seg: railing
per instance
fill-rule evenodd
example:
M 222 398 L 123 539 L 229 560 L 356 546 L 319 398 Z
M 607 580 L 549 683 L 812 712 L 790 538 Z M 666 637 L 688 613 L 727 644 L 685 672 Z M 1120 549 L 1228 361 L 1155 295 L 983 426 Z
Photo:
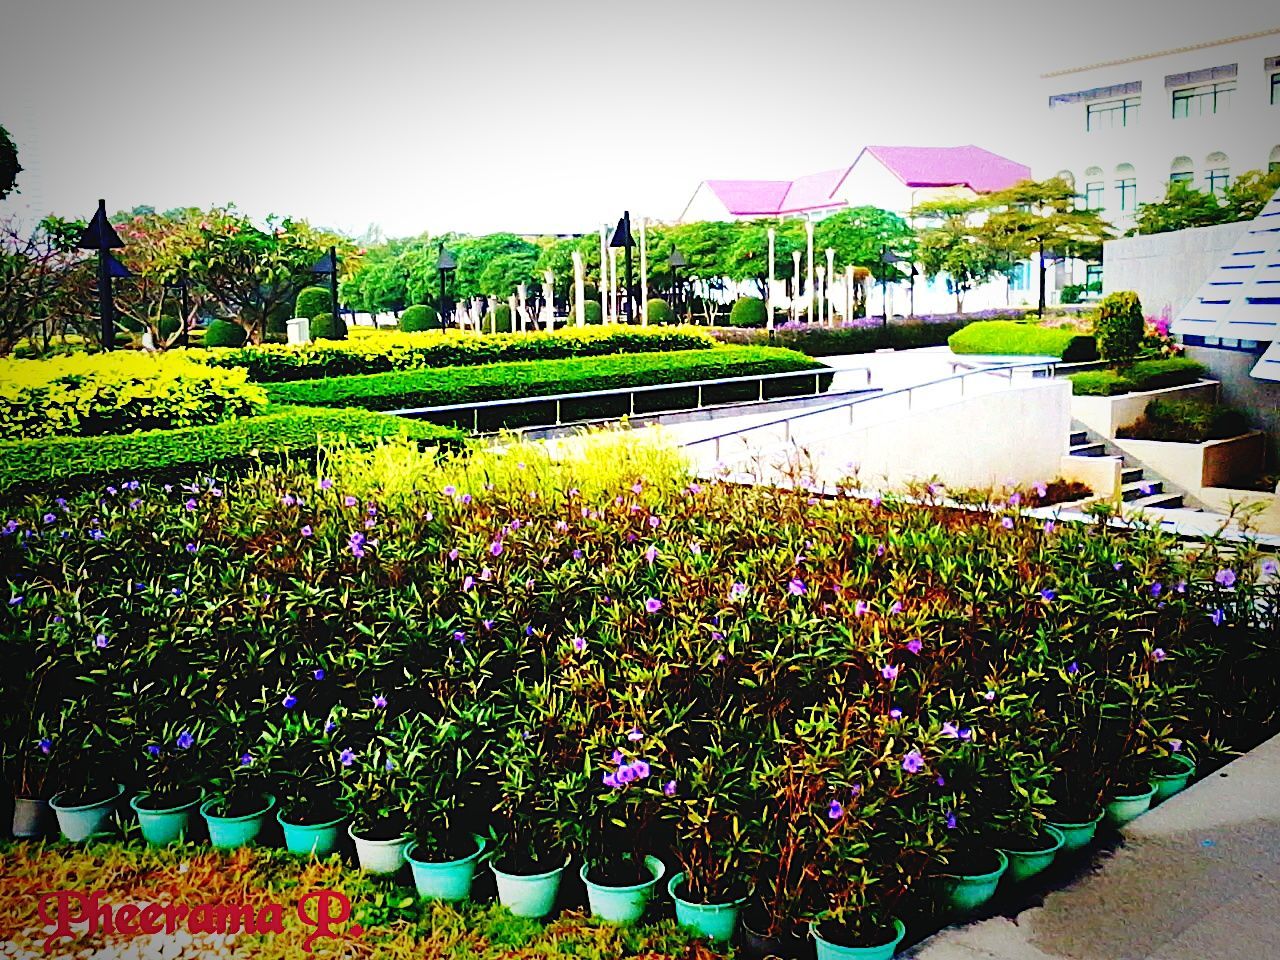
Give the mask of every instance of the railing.
M 479 433 L 480 411 L 537 403 L 555 403 L 555 426 L 563 426 L 562 403 L 570 400 L 599 399 L 629 394 L 629 416 L 635 417 L 636 394 L 696 388 L 696 406 L 660 411 L 644 411 L 643 414 L 676 413 L 690 410 L 729 407 L 745 404 L 765 402 L 765 381 L 805 378 L 813 378 L 813 396 L 821 396 L 821 378 L 856 372 L 863 373 L 869 386 L 871 379 L 871 368 L 861 367 L 839 369 L 824 367 L 814 370 L 762 374 L 705 380 L 657 384 L 597 391 L 587 391 L 461 403 L 389 411 L 398 416 L 419 417 L 461 411 L 471 411 L 473 415 L 473 431 Z M 758 399 L 704 405 L 704 388 L 746 383 L 759 382 Z M 770 398 L 776 401 L 795 400 L 800 396 Z
M 791 443 L 791 424 L 796 421 L 844 409 L 849 409 L 849 424 L 853 423 L 856 408 L 862 404 L 905 395 L 908 410 L 912 409 L 915 392 L 948 383 L 958 382 L 961 396 L 965 395 L 965 382 L 971 377 L 1005 373 L 1011 383 L 1016 371 L 1025 370 L 1044 370 L 1046 377 L 1053 377 L 1061 363 L 1057 360 L 1049 360 L 989 366 L 897 389 L 859 396 L 842 402 L 800 412 L 763 423 L 749 425 L 714 435 L 688 441 L 683 445 L 688 448 L 708 443 L 715 443 L 715 458 L 719 460 L 722 440 L 773 427 L 783 426 L 785 443 Z

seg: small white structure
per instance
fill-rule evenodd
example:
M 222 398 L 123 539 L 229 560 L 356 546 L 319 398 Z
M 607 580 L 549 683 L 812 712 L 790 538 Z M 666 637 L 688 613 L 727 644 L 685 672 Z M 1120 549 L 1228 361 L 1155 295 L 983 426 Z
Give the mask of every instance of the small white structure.
M 287 343 L 291 345 L 300 345 L 310 342 L 310 319 L 305 317 L 294 317 L 286 322 Z

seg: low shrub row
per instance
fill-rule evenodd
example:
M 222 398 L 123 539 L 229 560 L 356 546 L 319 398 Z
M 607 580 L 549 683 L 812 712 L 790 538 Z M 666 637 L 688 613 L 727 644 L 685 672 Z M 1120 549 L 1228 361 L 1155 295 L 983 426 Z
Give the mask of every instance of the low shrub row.
M 743 345 L 771 345 L 797 351 L 813 357 L 874 352 L 881 349 L 906 349 L 944 345 L 951 335 L 969 325 L 970 321 L 960 319 L 935 322 L 896 322 L 886 326 L 876 323 L 844 327 L 825 327 L 818 325 L 778 326 L 771 332 L 757 329 L 713 328 L 710 333 L 720 342 Z
M 462 439 L 455 430 L 363 410 L 300 407 L 270 410 L 263 415 L 232 420 L 216 424 L 102 437 L 59 437 L 36 440 L 0 441 L 0 493 L 7 495 L 53 487 L 116 483 L 152 476 L 176 476 L 244 461 L 269 460 L 285 454 L 307 454 L 315 451 L 321 439 L 342 436 L 358 440 L 403 435 L 415 440 L 445 443 L 456 443 Z
M 540 396 L 797 371 L 827 369 L 793 351 L 761 347 L 720 347 L 713 349 L 465 366 L 269 384 L 265 387 L 273 402 L 320 406 L 354 406 L 385 411 Z M 608 399 L 596 397 L 562 403 L 562 421 L 616 417 L 632 410 L 627 396 Z M 478 422 L 483 429 L 547 422 L 548 404 L 489 410 Z M 696 402 L 696 388 L 655 392 L 637 398 L 635 413 L 690 406 Z M 703 403 L 754 399 L 761 392 L 756 382 L 704 389 Z M 799 380 L 770 383 L 763 393 L 767 398 L 813 392 L 813 381 Z M 442 414 L 442 421 L 476 425 L 472 414 Z M 822 390 L 830 383 L 831 373 L 819 378 Z
M 208 363 L 226 367 L 243 367 L 254 382 L 280 382 L 415 369 L 635 353 L 704 349 L 714 346 L 714 340 L 704 332 L 690 327 L 627 327 L 612 325 L 544 332 L 484 335 L 454 331 L 422 330 L 418 332 L 358 328 L 360 334 L 344 342 L 315 342 L 300 346 L 258 345 L 208 355 Z
M 157 355 L 125 351 L 94 354 L 81 353 L 41 360 L 0 360 L 0 438 L 34 439 L 61 436 L 92 437 L 191 425 L 212 424 L 231 418 L 249 416 L 261 410 L 267 402 L 263 388 L 249 382 L 243 370 L 213 368 L 180 353 Z
M 948 342 L 952 351 L 958 354 L 980 354 L 1021 356 L 1025 355 L 1059 357 L 1065 362 L 1079 362 L 1096 360 L 1099 354 L 1095 337 L 1081 334 L 1076 329 L 1043 327 L 1031 322 L 1020 322 L 1004 320 L 991 320 L 972 323 L 948 337 Z
M 1250 430 L 1249 420 L 1243 412 L 1214 403 L 1192 400 L 1151 400 L 1140 420 L 1118 429 L 1118 437 L 1172 442 L 1197 443 L 1238 436 Z
M 1074 394 L 1081 396 L 1111 396 L 1181 386 L 1195 383 L 1205 375 L 1206 367 L 1184 356 L 1171 358 L 1146 360 L 1110 369 L 1086 371 L 1069 376 Z

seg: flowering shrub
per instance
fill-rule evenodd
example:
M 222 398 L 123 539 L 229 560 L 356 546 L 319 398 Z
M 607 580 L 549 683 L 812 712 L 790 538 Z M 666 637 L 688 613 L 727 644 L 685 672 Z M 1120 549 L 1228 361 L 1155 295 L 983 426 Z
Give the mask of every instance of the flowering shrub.
M 504 362 L 712 348 L 716 342 L 705 332 L 693 327 L 627 327 L 613 325 L 566 329 L 553 332 L 510 333 L 489 335 L 439 330 L 406 331 L 353 327 L 350 340 L 314 342 L 299 346 L 266 344 L 199 355 L 213 366 L 245 369 L 252 381 L 263 382 L 321 379 L 334 376 L 380 373 L 397 370 L 480 365 Z
M 125 351 L 103 354 L 76 354 L 44 360 L 0 360 L 0 437 L 28 439 L 56 436 L 95 436 L 216 423 L 226 419 L 252 415 L 266 406 L 265 390 L 248 382 L 243 371 L 216 369 L 181 356 L 159 356 Z
M 188 729 L 211 762 L 206 787 L 219 797 L 267 789 L 290 799 L 322 796 L 362 826 L 407 829 L 441 852 L 459 835 L 493 833 L 502 863 L 559 865 L 569 853 L 618 879 L 646 852 L 685 868 L 690 896 L 711 901 L 752 886 L 779 933 L 811 919 L 872 931 L 908 909 L 965 839 L 1027 836 L 1150 775 L 1175 747 L 1206 757 L 1220 743 L 1242 745 L 1274 728 L 1280 706 L 1278 590 L 1274 564 L 1247 544 L 1184 546 L 1154 525 L 1125 528 L 1035 520 L 1011 494 L 990 512 L 903 501 L 692 481 L 671 450 L 603 435 L 553 461 L 542 448 L 512 442 L 501 452 L 430 456 L 408 444 L 328 449 L 312 471 L 287 466 L 179 486 L 100 489 L 60 500 L 48 492 L 11 507 L 0 540 L 9 598 L 0 606 L 8 663 L 0 695 L 21 707 L 4 717 L 10 782 L 38 782 L 23 772 L 44 763 L 42 790 L 144 784 L 148 743 Z

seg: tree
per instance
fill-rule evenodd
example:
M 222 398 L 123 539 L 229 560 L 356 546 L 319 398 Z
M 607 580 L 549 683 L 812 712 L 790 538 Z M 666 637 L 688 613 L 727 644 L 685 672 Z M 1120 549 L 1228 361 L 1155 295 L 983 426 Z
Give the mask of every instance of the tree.
M 23 170 L 19 162 L 16 144 L 4 126 L 0 124 L 0 201 L 14 191 L 18 174 Z
M 1228 218 L 1227 212 L 1214 194 L 1200 191 L 1182 182 L 1171 182 L 1167 184 L 1164 198 L 1160 201 L 1139 204 L 1131 234 L 1152 234 L 1217 224 L 1226 222 Z
M 888 248 L 910 261 L 915 243 L 915 234 L 905 220 L 896 214 L 873 206 L 861 206 L 840 211 L 818 222 L 815 227 L 815 249 L 821 253 L 827 248 L 834 248 L 836 264 L 867 267 L 878 280 L 882 278 L 881 272 L 885 267 L 881 260 L 881 251 Z
M 773 228 L 775 232 L 775 279 L 787 280 L 793 276 L 793 251 L 805 252 L 807 240 L 803 222 L 799 220 L 760 219 L 732 224 L 735 235 L 725 257 L 726 277 L 736 281 L 755 281 L 762 299 L 767 297 L 768 265 L 768 229 Z
M 956 312 L 963 312 L 963 299 L 966 292 L 989 279 L 1000 266 L 995 249 L 981 238 L 979 223 L 988 206 L 985 199 L 957 195 L 924 202 L 912 210 L 912 216 L 925 221 L 926 225 L 917 231 L 916 257 L 925 275 L 931 279 L 943 274 L 949 278 L 956 300 Z
M 989 196 L 984 205 L 992 211 L 977 231 L 978 240 L 986 245 L 993 261 L 999 265 L 1002 258 L 1029 259 L 1033 253 L 1038 257 L 1039 287 L 1038 314 L 1043 315 L 1046 306 L 1045 261 L 1047 252 L 1073 258 L 1097 260 L 1101 258 L 1102 243 L 1113 234 L 1096 210 L 1077 209 L 1074 189 L 1062 178 L 1053 178 L 1042 182 L 1027 180 Z
M 199 239 L 198 223 L 204 214 L 197 209 L 156 214 L 152 208 L 135 207 L 133 214 L 116 218 L 115 226 L 126 246 L 116 253 L 133 274 L 132 278 L 115 284 L 117 313 L 148 331 L 155 346 L 161 350 L 179 342 L 184 329 L 189 329 L 212 299 L 209 291 L 190 277 L 189 264 Z M 178 284 L 184 280 L 187 286 L 186 313 L 182 313 L 183 299 Z
M 51 218 L 41 222 L 33 231 L 21 231 L 16 218 L 0 222 L 0 356 L 8 356 L 23 337 L 32 336 L 38 345 L 47 347 L 50 334 L 65 330 L 67 325 L 89 314 L 96 280 L 90 260 L 73 247 L 79 232 L 73 225 Z
M 1266 205 L 1280 190 L 1280 167 L 1267 173 L 1257 170 L 1246 171 L 1225 188 L 1223 200 L 1223 205 L 1229 221 L 1251 220 L 1257 217 Z
M 709 289 L 723 289 L 724 280 L 729 277 L 731 269 L 730 253 L 741 224 L 715 221 L 707 221 L 682 224 L 668 228 L 665 233 L 671 244 L 680 250 L 688 263 L 683 272 L 684 277 L 699 280 Z M 713 324 L 719 304 L 708 300 L 703 303 L 706 321 Z
M 532 283 L 534 279 L 534 267 L 539 257 L 539 248 L 534 244 L 511 233 L 499 233 L 477 237 L 462 237 L 450 245 L 457 261 L 457 270 L 451 282 L 451 293 L 456 300 L 476 296 L 506 297 L 513 293 L 520 282 Z M 435 260 L 434 253 L 429 263 L 434 270 Z

